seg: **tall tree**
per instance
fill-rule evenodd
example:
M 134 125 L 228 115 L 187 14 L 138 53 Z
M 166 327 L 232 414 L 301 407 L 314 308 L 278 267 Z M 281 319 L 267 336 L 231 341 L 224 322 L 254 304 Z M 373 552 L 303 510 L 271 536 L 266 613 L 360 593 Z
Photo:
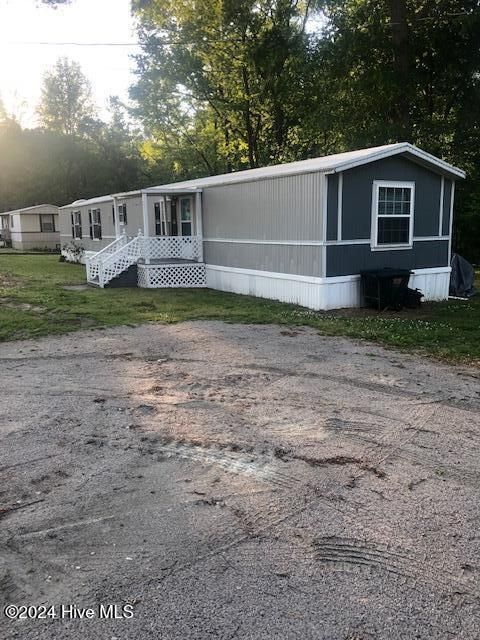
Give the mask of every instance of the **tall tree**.
M 90 84 L 82 72 L 80 65 L 76 62 L 64 57 L 58 59 L 53 69 L 44 73 L 43 84 L 40 102 L 37 111 L 40 123 L 44 128 L 55 132 L 59 132 L 69 136 L 82 134 L 89 121 L 94 117 L 95 113 L 92 101 Z
M 311 104 L 307 95 L 302 101 L 303 85 L 309 83 L 310 63 L 310 39 L 304 30 L 312 3 L 295 0 L 189 0 L 179 3 L 168 0 L 133 0 L 133 8 L 138 21 L 143 53 L 137 59 L 138 81 L 131 94 L 138 104 L 137 112 L 153 139 L 165 149 L 188 148 L 198 159 L 198 171 L 210 173 L 247 166 L 252 167 L 302 156 L 303 149 L 299 147 L 298 129 Z

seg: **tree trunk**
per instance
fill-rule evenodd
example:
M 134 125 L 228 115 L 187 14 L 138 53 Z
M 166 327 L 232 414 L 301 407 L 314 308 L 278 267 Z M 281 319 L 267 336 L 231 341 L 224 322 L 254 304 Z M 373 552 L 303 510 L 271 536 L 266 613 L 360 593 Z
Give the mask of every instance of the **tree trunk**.
M 245 94 L 245 98 L 244 117 L 246 130 L 248 150 L 249 164 L 250 168 L 255 168 L 257 165 L 255 154 L 255 146 L 256 148 L 254 128 L 252 122 L 252 116 L 250 108 L 250 90 L 248 74 L 246 66 L 242 64 L 242 74 L 243 86 Z
M 410 109 L 409 92 L 411 63 L 410 65 L 411 52 L 409 38 L 409 29 L 407 19 L 407 11 L 406 0 L 389 0 L 391 26 L 393 55 L 393 65 L 397 89 L 396 94 L 397 101 L 396 110 L 396 123 L 399 136 L 408 140 L 411 134 Z

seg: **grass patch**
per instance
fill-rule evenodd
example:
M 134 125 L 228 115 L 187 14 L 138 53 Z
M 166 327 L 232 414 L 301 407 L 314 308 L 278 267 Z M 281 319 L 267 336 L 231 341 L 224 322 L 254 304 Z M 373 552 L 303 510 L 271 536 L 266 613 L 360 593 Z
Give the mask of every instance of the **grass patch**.
M 353 337 L 457 361 L 480 363 L 480 296 L 467 302 L 455 301 L 426 304 L 418 311 L 405 311 L 398 313 L 380 313 L 363 309 L 328 312 L 315 312 L 299 307 L 251 297 L 199 289 L 163 289 L 159 290 L 125 289 L 112 289 L 64 290 L 63 286 L 85 283 L 85 270 L 84 266 L 58 262 L 58 256 L 36 255 L 13 256 L 3 255 L 0 259 L 0 341 L 52 334 L 60 334 L 83 328 L 122 325 L 134 325 L 152 321 L 174 323 L 189 320 L 219 320 L 230 322 L 314 327 L 322 334 Z

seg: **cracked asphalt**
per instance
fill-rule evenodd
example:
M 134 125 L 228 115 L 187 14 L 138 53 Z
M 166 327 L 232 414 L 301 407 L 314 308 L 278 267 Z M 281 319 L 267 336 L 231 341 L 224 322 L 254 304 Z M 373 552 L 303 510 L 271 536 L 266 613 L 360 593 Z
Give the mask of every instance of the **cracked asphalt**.
M 78 332 L 67 336 L 0 344 L 0 637 L 28 639 L 281 639 L 288 638 L 342 640 L 476 639 L 480 637 L 480 546 L 479 519 L 480 371 L 450 366 L 364 343 L 320 336 L 313 329 L 193 322 Z M 57 615 L 62 604 L 95 610 L 93 619 L 8 620 L 2 611 L 6 604 L 53 607 Z M 98 604 L 132 607 L 131 618 L 99 619 Z

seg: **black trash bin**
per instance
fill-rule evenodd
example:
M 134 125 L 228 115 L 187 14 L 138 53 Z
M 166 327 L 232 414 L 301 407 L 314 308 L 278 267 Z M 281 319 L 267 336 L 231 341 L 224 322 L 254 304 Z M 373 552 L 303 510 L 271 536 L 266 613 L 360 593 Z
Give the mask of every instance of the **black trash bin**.
M 362 292 L 365 305 L 379 310 L 390 309 L 398 310 L 402 309 L 405 305 L 408 289 L 408 285 L 411 271 L 406 269 L 382 268 L 382 269 L 363 271 L 361 273 Z

